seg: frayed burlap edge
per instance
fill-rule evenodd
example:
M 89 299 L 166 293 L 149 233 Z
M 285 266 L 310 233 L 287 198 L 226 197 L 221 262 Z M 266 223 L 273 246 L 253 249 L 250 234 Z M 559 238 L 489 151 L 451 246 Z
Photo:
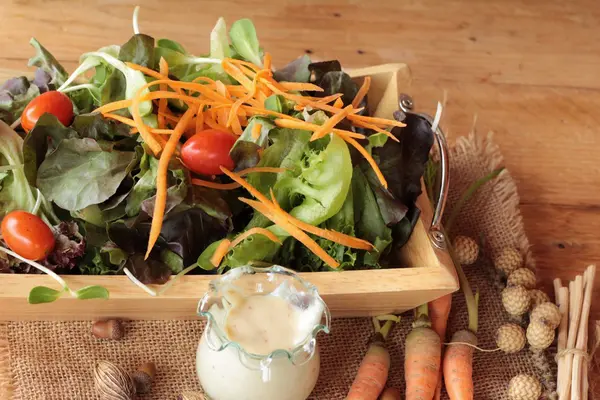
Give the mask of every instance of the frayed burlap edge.
M 0 399 L 9 399 L 13 393 L 13 377 L 10 368 L 10 358 L 8 336 L 8 323 L 6 322 L 0 321 Z
M 512 234 L 516 236 L 513 238 L 519 249 L 523 252 L 526 264 L 530 268 L 535 271 L 535 261 L 531 252 L 531 245 L 525 232 L 522 228 L 523 222 L 519 207 L 520 200 L 517 187 L 515 181 L 508 170 L 505 169 L 494 181 L 493 186 L 493 193 L 499 200 L 502 205 L 504 213 L 508 216 L 509 223 Z M 478 135 L 474 127 L 468 136 L 462 136 L 457 139 L 451 151 L 454 154 L 459 155 L 473 153 L 482 155 L 483 160 L 487 162 L 487 169 L 491 171 L 503 165 L 504 159 L 500 150 L 499 146 L 494 143 L 493 138 L 494 133 L 490 131 L 487 135 Z

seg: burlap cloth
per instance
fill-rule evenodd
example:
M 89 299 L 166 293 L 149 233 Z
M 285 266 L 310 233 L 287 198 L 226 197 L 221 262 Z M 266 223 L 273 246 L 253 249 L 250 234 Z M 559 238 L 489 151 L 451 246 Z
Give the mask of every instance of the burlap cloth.
M 196 347 L 203 328 L 202 321 L 136 321 L 127 323 L 127 335 L 122 341 L 102 341 L 95 339 L 89 334 L 90 322 L 12 322 L 0 326 L 0 385 L 4 376 L 4 399 L 36 400 L 97 399 L 93 389 L 92 370 L 98 360 L 109 360 L 133 372 L 142 362 L 153 361 L 159 367 L 152 394 L 140 397 L 144 399 L 174 399 L 184 390 L 200 390 L 195 373 Z M 515 246 L 527 253 L 527 265 L 534 267 L 518 207 L 518 195 L 514 182 L 508 173 L 504 171 L 497 180 L 484 186 L 463 210 L 456 226 L 456 231 L 473 237 L 485 243 L 484 255 L 488 255 L 505 246 Z M 370 319 L 334 319 L 331 334 L 319 336 L 322 355 L 322 368 L 318 383 L 311 399 L 328 400 L 344 399 L 365 351 L 373 328 Z M 506 355 L 502 353 L 475 353 L 474 366 L 475 400 L 492 400 L 507 399 L 506 388 L 510 378 L 519 373 L 529 373 L 542 378 L 543 373 L 534 365 L 541 360 L 534 360 L 527 349 L 516 355 Z M 448 211 L 468 185 L 502 162 L 501 154 L 489 137 L 471 136 L 458 139 L 451 151 L 451 181 Z M 483 348 L 495 348 L 494 334 L 497 327 L 509 320 L 501 304 L 498 287 L 493 282 L 489 257 L 484 256 L 466 271 L 472 286 L 481 292 L 479 343 Z M 390 339 L 391 367 L 388 384 L 404 389 L 403 344 L 412 319 L 412 313 L 404 313 L 401 324 L 395 327 Z M 454 295 L 449 333 L 467 327 L 467 314 L 462 294 Z M 547 379 L 554 380 L 552 372 L 546 371 Z M 13 395 L 8 394 L 8 385 L 14 389 Z

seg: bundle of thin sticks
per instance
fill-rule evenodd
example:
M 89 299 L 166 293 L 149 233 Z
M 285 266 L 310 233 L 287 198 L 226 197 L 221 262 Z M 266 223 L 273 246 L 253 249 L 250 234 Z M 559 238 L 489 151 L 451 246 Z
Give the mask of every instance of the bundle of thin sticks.
M 596 268 L 593 264 L 587 268 L 583 275 L 578 276 L 566 286 L 562 286 L 562 282 L 558 278 L 554 280 L 554 285 L 556 302 L 561 312 L 562 318 L 559 327 L 556 361 L 558 365 L 557 382 L 557 388 L 560 400 L 587 400 L 589 391 L 588 370 L 589 355 L 588 350 L 588 326 Z

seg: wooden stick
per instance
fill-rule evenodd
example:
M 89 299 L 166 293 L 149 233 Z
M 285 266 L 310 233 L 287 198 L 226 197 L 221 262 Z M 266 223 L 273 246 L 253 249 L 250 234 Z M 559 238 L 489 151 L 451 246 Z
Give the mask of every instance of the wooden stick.
M 557 353 L 559 354 L 566 349 L 567 340 L 569 309 L 569 291 L 568 287 L 563 287 L 560 283 L 560 279 L 555 279 L 554 283 L 556 292 L 555 295 L 561 315 L 561 320 L 559 326 L 559 330 L 557 344 Z M 559 393 L 564 382 L 564 357 L 560 356 L 557 361 L 558 370 L 557 375 L 557 389 Z
M 569 308 L 569 324 L 567 344 L 567 349 L 574 348 L 575 345 L 582 305 L 583 280 L 581 276 L 577 276 L 575 280 L 569 284 L 570 297 Z M 563 356 L 565 360 L 563 373 L 565 378 L 564 383 L 559 394 L 559 400 L 568 400 L 572 381 L 572 374 L 573 354 L 566 354 Z
M 588 324 L 592 298 L 594 281 L 596 269 L 595 264 L 587 268 L 584 274 L 585 288 L 585 294 L 579 327 L 577 337 L 576 348 L 583 351 L 587 351 L 588 329 Z M 573 366 L 571 400 L 582 400 L 583 396 L 582 394 L 584 386 L 583 382 L 587 380 L 587 368 L 583 368 L 583 364 L 588 360 L 580 354 L 575 354 L 573 360 Z

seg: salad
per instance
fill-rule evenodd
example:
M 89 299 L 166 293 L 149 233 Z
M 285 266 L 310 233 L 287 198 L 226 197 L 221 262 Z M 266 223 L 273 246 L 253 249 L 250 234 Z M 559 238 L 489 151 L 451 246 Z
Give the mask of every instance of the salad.
M 276 263 L 301 271 L 328 271 L 398 267 L 400 248 L 406 243 L 420 214 L 415 202 L 421 191 L 421 181 L 434 137 L 428 122 L 410 113 L 396 121 L 369 116 L 369 76 L 357 82 L 344 72 L 338 61 L 313 62 L 305 55 L 278 69 L 273 67 L 270 54 L 260 46 L 254 26 L 248 18 L 234 22 L 229 30 L 221 17 L 210 34 L 210 53 L 196 56 L 171 39 L 156 39 L 138 31 L 137 8 L 134 14 L 134 35 L 122 45 L 110 45 L 81 55 L 79 66 L 70 75 L 53 55 L 34 38 L 30 42 L 35 52 L 28 65 L 38 67 L 33 78 L 15 77 L 0 86 L 0 216 L 2 223 L 0 250 L 0 273 L 48 273 L 62 284 L 63 290 L 35 287 L 28 298 L 33 303 L 53 301 L 65 293 L 80 298 L 108 297 L 107 290 L 97 286 L 72 291 L 60 275 L 77 274 L 100 275 L 125 274 L 136 284 L 155 296 L 183 274 L 210 274 L 252 263 Z M 147 284 L 165 284 L 158 292 Z

